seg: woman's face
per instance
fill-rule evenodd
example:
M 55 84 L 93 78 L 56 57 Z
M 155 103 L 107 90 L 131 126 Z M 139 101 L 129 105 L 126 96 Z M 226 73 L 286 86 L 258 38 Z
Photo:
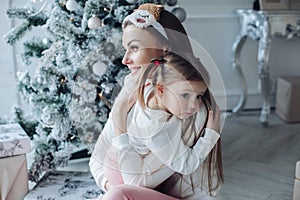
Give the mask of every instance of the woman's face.
M 163 55 L 163 47 L 157 39 L 152 35 L 144 28 L 138 28 L 133 25 L 128 25 L 123 31 L 122 43 L 124 48 L 125 48 L 126 52 L 123 58 L 122 63 L 127 66 L 134 75 L 138 73 L 142 67 L 147 66 L 153 58 L 161 58 Z

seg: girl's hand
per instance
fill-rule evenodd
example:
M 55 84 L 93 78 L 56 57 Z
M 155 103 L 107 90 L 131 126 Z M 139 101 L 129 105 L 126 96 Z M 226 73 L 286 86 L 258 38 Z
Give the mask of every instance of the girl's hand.
M 209 110 L 207 126 L 207 128 L 209 128 L 216 131 L 216 132 L 220 133 L 220 110 L 219 106 L 215 105 L 214 110 L 213 112 L 213 110 Z

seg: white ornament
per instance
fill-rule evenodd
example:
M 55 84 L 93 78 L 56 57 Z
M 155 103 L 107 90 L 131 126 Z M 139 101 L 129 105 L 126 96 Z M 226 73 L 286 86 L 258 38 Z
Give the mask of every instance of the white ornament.
M 48 45 L 49 43 L 49 39 L 48 38 L 44 38 L 42 41 L 43 44 Z
M 66 2 L 66 6 L 67 10 L 71 11 L 75 11 L 78 7 L 78 5 L 76 1 L 74 0 L 69 0 Z
M 94 16 L 90 18 L 89 17 L 88 23 L 88 27 L 92 30 L 94 30 L 100 27 L 101 27 L 102 22 L 101 19 L 95 16 Z
M 107 65 L 103 62 L 99 60 L 100 61 L 98 61 L 93 65 L 92 70 L 93 68 L 93 73 L 96 75 L 101 76 L 103 75 L 107 67 Z

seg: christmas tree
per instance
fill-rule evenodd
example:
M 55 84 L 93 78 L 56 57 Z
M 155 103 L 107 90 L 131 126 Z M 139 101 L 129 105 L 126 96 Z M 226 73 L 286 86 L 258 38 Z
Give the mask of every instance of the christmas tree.
M 115 98 L 122 87 L 124 76 L 130 72 L 121 62 L 124 53 L 121 43 L 122 34 L 121 25 L 123 19 L 141 4 L 146 3 L 167 4 L 172 7 L 178 2 L 174 0 L 56 0 L 47 2 L 38 10 L 31 8 L 12 8 L 7 11 L 7 15 L 13 19 L 20 19 L 21 23 L 5 35 L 5 40 L 12 45 L 34 27 L 40 27 L 48 37 L 40 38 L 35 37 L 24 43 L 24 52 L 22 56 L 24 63 L 30 64 L 33 57 L 37 57 L 39 62 L 35 64 L 36 68 L 33 75 L 26 71 L 18 72 L 18 91 L 30 106 L 34 122 L 26 120 L 21 109 L 16 109 L 16 118 L 25 130 L 30 130 L 30 135 L 34 144 L 34 161 L 29 170 L 29 177 L 31 181 L 38 181 L 42 172 L 51 169 L 67 164 L 75 147 L 82 147 L 91 150 L 105 123 Z M 178 11 L 182 13 L 183 9 Z

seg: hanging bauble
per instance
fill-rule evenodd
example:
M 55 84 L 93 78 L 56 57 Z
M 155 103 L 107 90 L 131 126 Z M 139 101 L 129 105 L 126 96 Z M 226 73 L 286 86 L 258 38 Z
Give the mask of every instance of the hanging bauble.
M 173 6 L 177 4 L 177 0 L 167 0 L 166 2 L 168 6 Z
M 115 51 L 115 47 L 113 43 L 110 42 L 106 44 L 104 48 L 104 52 L 106 55 L 110 55 Z
M 67 10 L 71 11 L 75 11 L 78 7 L 78 5 L 76 1 L 74 0 L 69 0 L 66 2 L 66 6 Z
M 134 4 L 137 3 L 137 0 L 126 0 L 126 2 L 130 4 Z
M 92 67 L 93 72 L 95 75 L 102 76 L 104 73 L 107 67 L 107 65 L 103 62 L 99 60 L 99 61 L 96 62 Z
M 183 22 L 186 18 L 186 12 L 183 8 L 179 7 L 177 7 L 173 9 L 172 10 L 171 12 L 178 18 L 180 22 Z
M 91 16 L 93 17 L 89 18 L 88 23 L 88 27 L 92 30 L 99 29 L 97 28 L 101 27 L 102 22 L 101 19 L 96 16 Z

